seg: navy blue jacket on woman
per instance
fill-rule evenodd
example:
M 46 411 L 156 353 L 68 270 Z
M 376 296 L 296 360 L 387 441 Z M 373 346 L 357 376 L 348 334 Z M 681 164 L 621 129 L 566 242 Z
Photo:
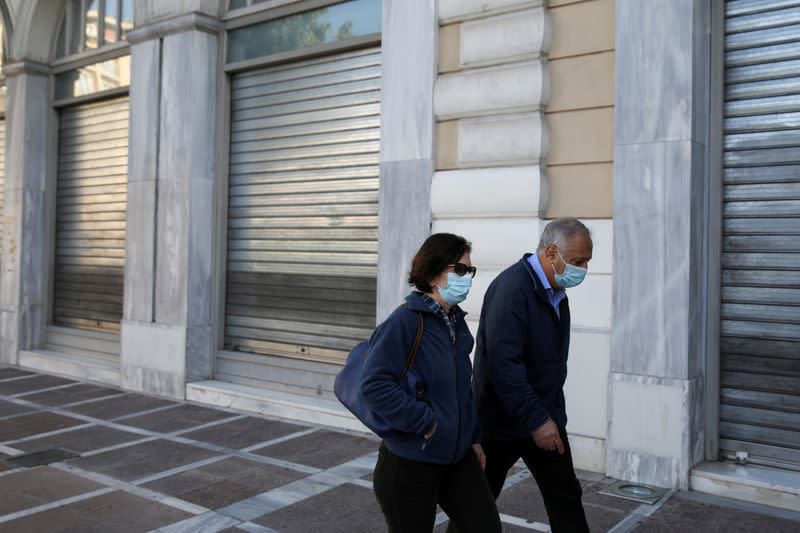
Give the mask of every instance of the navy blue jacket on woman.
M 480 442 L 476 412 L 471 389 L 472 368 L 469 356 L 475 343 L 464 319 L 465 313 L 456 305 L 451 312 L 455 314 L 455 343 L 451 338 L 449 328 L 443 317 L 435 313 L 437 304 L 419 292 L 412 292 L 406 299 L 407 305 L 397 309 L 375 330 L 370 340 L 368 353 L 362 373 L 361 390 L 364 399 L 370 407 L 398 432 L 384 440 L 387 448 L 396 455 L 410 460 L 441 464 L 452 464 L 461 460 L 474 443 Z M 419 313 L 423 314 L 424 332 L 413 367 L 422 379 L 424 393 L 420 399 L 410 396 L 399 383 L 418 329 Z M 429 442 L 423 436 L 432 429 L 435 423 L 437 428 Z
M 566 428 L 567 420 L 563 388 L 567 375 L 567 359 L 569 347 L 570 317 L 568 301 L 565 297 L 559 305 L 560 319 L 551 304 L 542 284 L 528 260 L 530 254 L 526 254 L 521 260 L 504 271 L 492 282 L 485 295 L 478 332 L 473 385 L 483 438 L 503 440 L 530 438 L 532 432 L 551 419 L 562 429 Z

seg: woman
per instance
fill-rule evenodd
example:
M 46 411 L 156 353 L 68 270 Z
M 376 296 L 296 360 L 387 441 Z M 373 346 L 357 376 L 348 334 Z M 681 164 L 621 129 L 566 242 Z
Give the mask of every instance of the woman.
M 471 388 L 472 367 L 469 356 L 473 348 L 474 340 L 464 319 L 465 313 L 457 306 L 466 298 L 476 271 L 470 260 L 471 244 L 461 237 L 440 232 L 428 238 L 413 259 L 409 283 L 417 288 L 406 297 L 407 305 L 401 306 L 376 329 L 371 338 L 361 380 L 361 392 L 366 403 L 397 432 L 381 444 L 373 482 L 375 493 L 391 533 L 418 533 L 433 530 L 438 503 L 461 533 L 490 533 L 502 531 L 497 509 L 482 470 L 485 464 Z M 399 384 L 419 326 L 419 313 L 424 319 L 423 336 L 412 368 L 422 380 L 421 394 L 414 398 Z

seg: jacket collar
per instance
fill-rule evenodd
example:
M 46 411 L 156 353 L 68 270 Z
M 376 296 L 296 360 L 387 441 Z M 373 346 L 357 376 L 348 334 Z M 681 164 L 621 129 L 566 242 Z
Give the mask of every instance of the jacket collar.
M 534 291 L 536 295 L 546 303 L 548 308 L 552 311 L 555 317 L 555 312 L 552 308 L 550 301 L 545 288 L 534 269 L 529 262 L 529 257 L 533 254 L 528 253 L 524 254 L 520 262 L 532 279 L 534 283 Z M 566 296 L 562 302 L 567 301 Z
M 432 309 L 423 294 L 423 293 L 417 291 L 413 291 L 405 298 L 409 308 L 410 309 L 415 312 L 435 313 L 435 309 Z M 458 305 L 452 307 L 452 312 L 457 320 L 460 320 L 465 317 L 467 313 L 462 310 Z

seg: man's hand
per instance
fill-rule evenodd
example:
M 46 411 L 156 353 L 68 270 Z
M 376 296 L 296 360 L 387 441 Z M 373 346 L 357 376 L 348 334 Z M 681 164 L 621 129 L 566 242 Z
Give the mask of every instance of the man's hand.
M 482 470 L 485 470 L 486 464 L 486 456 L 480 443 L 476 443 L 472 445 L 472 446 L 475 453 L 481 466 Z
M 560 455 L 564 455 L 564 446 L 559 433 L 557 425 L 552 420 L 548 420 L 546 423 L 536 430 L 532 432 L 532 436 L 536 445 L 540 448 L 547 451 L 555 451 L 557 450 Z

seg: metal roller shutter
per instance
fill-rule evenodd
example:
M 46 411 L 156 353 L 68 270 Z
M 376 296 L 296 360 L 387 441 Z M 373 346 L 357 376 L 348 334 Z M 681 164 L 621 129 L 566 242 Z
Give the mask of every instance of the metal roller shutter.
M 54 325 L 104 331 L 118 331 L 122 314 L 123 284 L 125 253 L 129 103 L 127 97 L 65 108 L 60 111 L 58 156 L 56 235 L 53 320 Z
M 0 121 L 0 239 L 2 238 L 3 230 L 5 198 L 4 199 L 5 187 L 5 160 L 6 138 L 6 127 L 5 120 L 3 117 Z
M 232 94 L 225 341 L 226 349 L 339 363 L 354 344 L 369 336 L 375 321 L 379 165 L 380 49 L 371 49 L 237 75 L 232 79 Z
M 726 73 L 723 267 L 722 278 L 722 355 L 720 445 L 723 455 L 730 457 L 741 451 L 749 454 L 749 460 L 800 469 L 800 1 L 774 0 L 727 1 L 726 36 Z

